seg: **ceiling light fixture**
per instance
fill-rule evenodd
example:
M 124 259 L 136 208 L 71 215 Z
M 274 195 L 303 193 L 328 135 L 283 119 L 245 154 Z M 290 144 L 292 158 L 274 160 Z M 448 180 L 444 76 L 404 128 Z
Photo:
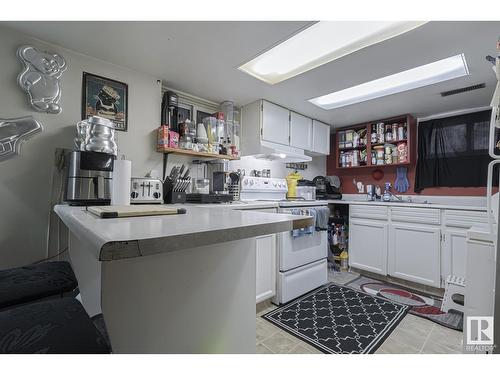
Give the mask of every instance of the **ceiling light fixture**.
M 308 100 L 313 104 L 327 110 L 338 108 L 410 90 L 460 77 L 469 75 L 469 71 L 467 65 L 464 54 L 454 56 L 431 63 L 368 82 Z
M 320 21 L 303 30 L 237 68 L 269 84 L 275 84 L 342 57 L 369 46 L 405 33 L 426 23 L 414 21 Z

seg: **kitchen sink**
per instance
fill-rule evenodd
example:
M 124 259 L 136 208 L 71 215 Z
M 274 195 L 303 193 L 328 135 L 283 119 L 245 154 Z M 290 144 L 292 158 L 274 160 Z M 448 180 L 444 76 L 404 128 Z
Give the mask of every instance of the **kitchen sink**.
M 417 201 L 413 200 L 411 201 L 405 200 L 399 201 L 401 200 L 392 200 L 388 202 L 383 201 L 379 200 L 381 201 L 370 201 L 368 202 L 377 203 L 395 203 L 409 205 L 414 205 L 412 204 L 418 205 L 416 204 L 420 205 L 424 204 L 425 205 L 430 205 L 433 204 L 425 200 L 423 201 Z

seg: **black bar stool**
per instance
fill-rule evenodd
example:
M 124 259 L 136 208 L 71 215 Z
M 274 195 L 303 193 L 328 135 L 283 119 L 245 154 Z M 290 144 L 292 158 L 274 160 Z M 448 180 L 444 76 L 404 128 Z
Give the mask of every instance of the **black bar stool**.
M 40 353 L 63 354 L 102 354 L 109 353 L 110 349 L 105 340 L 85 311 L 82 305 L 75 298 L 65 297 L 66 298 L 49 299 L 6 309 L 0 312 L 0 354 L 29 354 Z
M 17 305 L 31 302 L 36 300 L 58 295 L 62 297 L 66 293 L 74 291 L 77 287 L 77 280 L 69 263 L 62 261 L 55 261 L 14 268 L 0 271 L 0 310 Z

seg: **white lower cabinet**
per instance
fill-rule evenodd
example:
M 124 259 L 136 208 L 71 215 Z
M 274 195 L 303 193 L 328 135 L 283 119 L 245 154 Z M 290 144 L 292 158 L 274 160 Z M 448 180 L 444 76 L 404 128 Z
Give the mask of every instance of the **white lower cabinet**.
M 383 221 L 364 219 L 351 219 L 349 225 L 349 260 L 350 266 L 371 272 L 386 275 L 387 273 L 387 245 L 388 223 Z
M 440 287 L 441 282 L 440 257 L 441 231 L 440 227 L 428 226 L 424 225 L 391 223 L 389 234 L 388 263 L 388 274 L 395 277 L 435 287 Z
M 443 285 L 444 288 L 444 282 L 449 275 L 451 275 L 465 278 L 466 274 L 466 251 L 467 245 L 466 234 L 466 230 L 457 228 L 451 229 L 447 228 L 443 230 L 443 239 L 442 260 L 441 269 Z
M 442 288 L 448 275 L 452 275 L 462 277 L 466 277 L 466 234 L 472 225 L 487 223 L 487 216 L 485 211 L 462 210 L 397 206 L 388 208 L 386 205 L 350 205 L 349 248 L 349 262 L 352 267 L 378 274 L 387 275 L 425 285 Z
M 272 234 L 268 235 L 262 236 L 256 238 L 256 303 L 258 303 L 275 296 L 276 292 L 276 234 Z
M 451 210 L 443 210 L 443 242 L 441 263 L 442 285 L 444 288 L 444 282 L 449 275 L 462 277 L 466 277 L 467 232 L 473 225 L 480 224 L 485 224 L 489 221 L 485 211 Z

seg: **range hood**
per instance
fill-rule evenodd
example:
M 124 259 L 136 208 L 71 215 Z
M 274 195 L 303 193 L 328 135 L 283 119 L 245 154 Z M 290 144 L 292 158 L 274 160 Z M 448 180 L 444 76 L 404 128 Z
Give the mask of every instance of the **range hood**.
M 287 163 L 308 162 L 312 160 L 312 157 L 305 155 L 304 150 L 293 147 L 270 142 L 261 140 L 259 149 L 252 156 L 259 159 L 282 161 L 282 162 Z

